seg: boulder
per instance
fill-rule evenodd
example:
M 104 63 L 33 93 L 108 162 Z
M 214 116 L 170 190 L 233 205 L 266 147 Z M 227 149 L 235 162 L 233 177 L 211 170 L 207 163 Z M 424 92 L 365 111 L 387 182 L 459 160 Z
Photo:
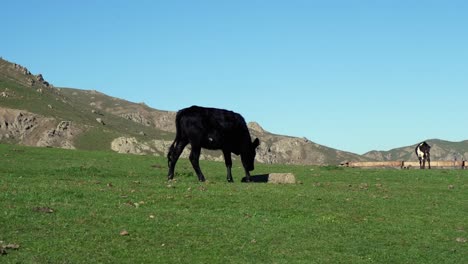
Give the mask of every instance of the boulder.
M 269 173 L 271 174 L 253 175 L 250 178 L 251 182 L 264 183 L 285 184 L 295 184 L 296 180 L 294 174 L 290 173 Z M 246 181 L 246 177 L 242 177 L 242 182 Z
M 296 180 L 294 174 L 290 173 L 270 173 L 268 179 L 268 183 L 283 184 L 292 184 L 296 183 Z

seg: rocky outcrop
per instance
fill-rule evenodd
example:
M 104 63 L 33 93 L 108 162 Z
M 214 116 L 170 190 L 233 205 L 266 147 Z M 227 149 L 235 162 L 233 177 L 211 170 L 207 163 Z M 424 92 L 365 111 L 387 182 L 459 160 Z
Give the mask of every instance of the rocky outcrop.
M 51 146 L 69 149 L 75 149 L 73 142 L 73 138 L 77 130 L 72 127 L 72 121 L 61 121 L 56 128 L 46 131 L 38 141 L 36 145 L 39 146 L 47 146 L 45 147 Z
M 146 126 L 150 126 L 151 124 L 151 122 L 140 113 L 139 112 L 135 112 L 131 113 L 124 113 L 119 116 L 132 121 Z
M 290 137 L 282 137 L 275 141 L 261 143 L 257 151 L 257 161 L 264 163 L 272 164 L 276 163 L 297 164 L 324 164 L 326 161 L 326 157 L 318 151 L 314 151 L 313 147 L 310 142 L 303 141 L 303 139 Z
M 12 64 L 13 69 L 14 69 L 19 72 L 23 74 L 24 75 L 31 75 L 31 72 L 25 67 L 15 63 Z
M 140 143 L 136 138 L 132 137 L 131 138 L 125 137 L 118 137 L 111 142 L 111 149 L 119 153 L 137 154 L 141 155 L 151 153 L 157 151 L 146 143 Z
M 21 141 L 22 140 L 32 133 L 34 129 L 38 126 L 39 122 L 37 115 L 23 111 L 10 109 L 0 108 L 0 140 L 5 139 Z
M 259 162 L 269 164 L 287 164 L 316 165 L 339 164 L 348 160 L 365 161 L 370 159 L 352 153 L 340 151 L 317 144 L 306 138 L 284 136 L 272 134 L 263 129 L 259 124 L 252 122 L 248 124 L 252 137 L 258 137 L 261 143 L 257 150 L 256 160 Z
M 48 118 L 22 110 L 4 108 L 0 108 L 0 142 L 2 141 L 22 144 L 32 146 L 49 146 L 73 149 L 73 139 L 81 130 L 73 127 L 71 121 L 62 121 L 58 122 L 52 118 Z
M 112 141 L 111 145 L 111 149 L 119 153 L 135 154 L 140 155 L 146 155 L 167 156 L 168 150 L 173 141 L 159 140 L 153 140 L 144 142 L 140 141 L 133 137 L 118 137 Z M 220 151 L 208 151 L 204 150 L 201 155 L 199 159 L 206 160 L 223 161 L 224 157 Z M 189 158 L 191 148 L 189 144 L 184 150 L 180 157 L 183 158 Z
M 312 165 L 335 164 L 340 164 L 334 159 L 345 160 L 350 157 L 354 157 L 351 153 L 340 157 L 340 152 L 332 149 L 326 150 L 332 152 L 329 156 L 323 154 L 319 148 L 322 147 L 311 142 L 305 142 L 304 139 L 285 137 L 277 141 L 270 141 L 262 142 L 257 150 L 256 161 L 260 163 L 271 164 L 305 164 Z M 120 137 L 113 140 L 111 144 L 111 149 L 116 152 L 123 153 L 145 155 L 151 155 L 166 156 L 172 141 L 160 140 L 140 141 L 133 137 Z M 206 160 L 225 161 L 221 151 L 211 151 L 203 149 L 200 158 Z M 188 158 L 190 153 L 190 144 L 185 149 L 181 156 L 183 158 Z M 239 156 L 232 154 L 233 160 L 239 159 Z
M 265 130 L 256 122 L 249 122 L 247 125 L 250 131 L 251 130 L 256 131 L 256 132 L 261 133 L 265 133 Z
M 39 74 L 34 76 L 37 82 L 42 85 L 48 87 L 50 86 L 49 82 L 48 82 L 43 78 L 42 74 Z
M 32 75 L 30 71 L 25 67 L 15 63 L 13 63 L 12 66 L 13 69 L 21 74 L 25 75 L 29 78 L 26 79 L 27 81 L 28 86 L 33 86 L 36 84 L 43 85 L 41 86 L 49 87 L 51 86 L 50 83 L 45 80 L 42 74 Z
M 261 143 L 257 149 L 256 161 L 261 163 L 270 164 L 296 164 L 313 165 L 336 164 L 348 160 L 356 160 L 361 161 L 366 159 L 354 154 L 343 152 L 325 147 L 314 143 L 306 138 L 301 138 L 282 136 L 271 134 L 264 130 L 258 123 L 251 122 L 247 125 L 253 138 L 258 137 Z M 148 141 L 139 141 L 133 137 L 119 137 L 112 142 L 112 150 L 121 153 L 144 154 L 152 154 L 166 156 L 170 145 L 173 141 L 156 140 Z M 161 112 L 153 113 L 153 124 L 160 129 L 168 131 L 175 132 L 175 112 Z M 221 151 L 213 151 L 203 150 L 201 158 L 204 159 L 223 161 L 224 159 Z M 139 113 L 131 115 L 136 123 L 141 121 L 140 117 L 147 115 Z M 188 158 L 190 145 L 185 150 L 181 156 L 183 158 Z M 233 159 L 239 158 L 235 155 L 232 155 Z M 162 122 L 158 121 L 154 120 L 162 120 Z
M 152 120 L 152 124 L 154 124 L 154 127 L 161 130 L 175 133 L 176 129 L 175 124 L 176 112 L 164 111 L 158 111 L 152 113 L 150 119 Z

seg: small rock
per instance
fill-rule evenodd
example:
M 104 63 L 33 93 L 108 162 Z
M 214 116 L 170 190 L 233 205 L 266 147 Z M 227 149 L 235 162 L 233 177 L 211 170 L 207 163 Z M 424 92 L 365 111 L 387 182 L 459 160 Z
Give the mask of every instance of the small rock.
M 2 246 L 6 249 L 15 249 L 15 250 L 20 248 L 21 247 L 17 244 L 8 244 L 4 246 Z
M 122 230 L 120 233 L 120 236 L 128 236 L 129 234 L 130 233 L 126 230 Z
M 43 213 L 52 213 L 55 211 L 51 208 L 47 207 L 37 207 L 33 208 L 33 211 Z
M 96 121 L 101 124 L 104 125 L 105 125 L 104 121 L 100 118 L 96 118 Z
M 364 190 L 368 190 L 369 188 L 369 184 L 365 183 L 361 183 L 359 187 L 360 189 Z

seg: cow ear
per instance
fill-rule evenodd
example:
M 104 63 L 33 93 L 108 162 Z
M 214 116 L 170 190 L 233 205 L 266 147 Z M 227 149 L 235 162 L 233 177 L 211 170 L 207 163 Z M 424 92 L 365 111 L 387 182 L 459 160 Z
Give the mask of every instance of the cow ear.
M 253 142 L 253 147 L 256 148 L 258 147 L 260 143 L 258 138 L 256 138 Z

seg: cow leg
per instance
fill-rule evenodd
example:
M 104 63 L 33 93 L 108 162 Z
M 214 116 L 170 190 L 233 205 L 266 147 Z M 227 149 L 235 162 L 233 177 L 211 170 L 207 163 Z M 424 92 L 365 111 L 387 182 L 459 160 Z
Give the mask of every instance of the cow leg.
M 189 158 L 194 169 L 197 175 L 200 182 L 204 182 L 205 180 L 205 178 L 200 168 L 199 164 L 199 160 L 201 152 L 201 147 L 197 147 L 192 145 L 192 150 L 190 154 Z
M 431 169 L 430 161 L 430 157 L 428 155 L 427 160 L 428 164 L 428 168 Z
M 424 168 L 423 167 L 422 162 L 422 158 L 420 157 L 418 157 L 420 165 L 420 169 Z
M 223 150 L 224 157 L 225 161 L 225 163 L 227 170 L 227 181 L 229 182 L 233 182 L 232 173 L 231 174 L 232 163 L 231 152 L 226 150 Z
M 168 158 L 168 165 L 169 169 L 168 174 L 168 180 L 172 180 L 174 176 L 174 174 L 175 166 L 183 150 L 188 143 L 189 142 L 183 141 L 176 141 L 178 140 L 174 141 L 169 150 L 169 152 L 167 156 Z
M 244 182 L 250 182 L 250 177 L 251 177 L 250 173 L 246 168 L 245 170 L 245 175 L 246 175 L 244 179 L 243 178 Z

